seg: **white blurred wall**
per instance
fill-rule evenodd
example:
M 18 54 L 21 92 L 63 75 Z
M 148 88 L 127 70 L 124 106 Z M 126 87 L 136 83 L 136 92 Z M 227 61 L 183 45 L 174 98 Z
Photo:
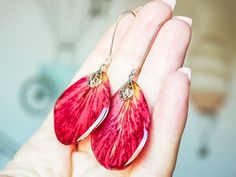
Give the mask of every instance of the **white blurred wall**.
M 34 118 L 23 111 L 18 100 L 19 88 L 24 80 L 37 72 L 38 68 L 42 63 L 46 63 L 54 58 L 55 44 L 52 37 L 51 32 L 44 18 L 31 0 L 0 0 L 0 131 L 4 132 L 18 144 L 15 146 L 19 146 L 26 141 L 43 121 L 43 117 L 36 117 Z M 236 77 L 234 77 L 231 86 L 229 97 L 224 107 L 220 113 L 218 122 L 211 137 L 210 142 L 211 153 L 207 159 L 200 159 L 197 155 L 197 150 L 201 141 L 200 134 L 203 122 L 192 106 L 190 110 L 189 118 L 180 151 L 175 177 L 236 177 L 236 128 L 236 91 Z M 105 16 L 99 19 L 95 19 L 89 28 L 80 39 L 80 44 L 84 46 L 78 45 L 77 56 L 78 64 L 81 64 L 91 51 L 102 34 L 118 15 L 121 12 L 126 9 L 132 9 L 136 6 L 142 5 L 145 0 L 136 0 L 128 1 L 122 0 L 113 2 L 112 6 L 111 15 Z M 233 66 L 234 70 L 233 76 L 236 76 L 236 67 L 235 62 Z M 96 32 L 91 37 L 91 31 L 96 28 Z

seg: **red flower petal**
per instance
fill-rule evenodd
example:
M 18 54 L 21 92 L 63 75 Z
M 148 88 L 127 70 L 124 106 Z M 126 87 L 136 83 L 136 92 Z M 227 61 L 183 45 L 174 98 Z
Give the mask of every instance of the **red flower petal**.
M 112 169 L 123 169 L 133 161 L 142 150 L 147 140 L 150 123 L 150 117 L 147 103 L 142 92 L 140 88 L 137 84 L 133 82 L 134 95 L 125 101 L 121 99 L 120 92 L 119 90 L 112 98 L 110 110 L 106 118 L 100 126 L 95 130 L 91 136 L 91 143 L 94 154 L 97 159 L 105 168 Z
M 89 76 L 85 76 L 72 85 L 67 89 L 63 93 L 56 102 L 54 109 L 54 126 L 55 132 L 57 137 L 60 142 L 66 145 L 73 144 L 80 140 L 84 139 L 86 137 L 102 122 L 106 115 L 107 115 L 110 103 L 110 88 L 109 81 L 106 74 L 102 72 L 102 83 L 99 85 L 91 88 L 88 84 L 89 80 Z

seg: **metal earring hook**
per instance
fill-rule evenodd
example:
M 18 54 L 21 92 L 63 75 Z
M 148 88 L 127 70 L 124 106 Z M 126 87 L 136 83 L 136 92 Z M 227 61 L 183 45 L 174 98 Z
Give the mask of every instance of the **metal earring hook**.
M 100 70 L 104 71 L 108 67 L 111 62 L 112 61 L 111 56 L 113 52 L 113 50 L 114 42 L 117 30 L 120 22 L 122 18 L 128 14 L 132 14 L 135 18 L 136 16 L 135 12 L 134 12 L 130 10 L 127 10 L 123 12 L 118 18 L 116 22 L 116 23 L 112 37 L 110 48 L 109 55 L 108 57 L 101 66 L 100 69 Z
M 129 10 L 127 10 L 123 12 L 118 18 L 116 22 L 116 24 L 113 34 L 111 42 L 110 52 L 109 53 L 109 57 L 111 57 L 113 49 L 114 41 L 118 27 L 119 24 L 122 18 L 128 14 L 132 14 L 135 18 L 136 16 L 136 15 L 133 11 Z
M 129 76 L 128 82 L 132 82 L 134 80 L 135 82 L 138 76 L 141 71 L 143 65 L 151 49 L 153 42 L 154 44 L 155 37 L 155 33 L 157 36 L 157 34 L 160 30 L 162 26 L 167 22 L 165 21 L 164 21 L 160 23 L 157 28 L 155 32 L 154 31 L 154 35 L 153 37 L 149 43 L 148 47 L 143 57 L 142 61 L 139 65 L 138 67 L 134 68 L 131 72 Z

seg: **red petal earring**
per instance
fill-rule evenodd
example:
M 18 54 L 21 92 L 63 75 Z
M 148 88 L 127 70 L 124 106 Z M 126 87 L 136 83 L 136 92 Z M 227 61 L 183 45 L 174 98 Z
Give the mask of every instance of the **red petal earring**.
M 128 80 L 115 94 L 112 98 L 111 102 L 111 106 L 108 115 L 102 124 L 95 130 L 91 136 L 91 144 L 93 152 L 96 158 L 100 164 L 109 169 L 115 169 L 120 170 L 126 167 L 136 158 L 143 148 L 147 140 L 150 124 L 150 118 L 148 106 L 142 91 L 138 84 L 134 80 L 134 76 L 140 70 L 133 70 L 130 75 Z
M 59 141 L 63 144 L 67 145 L 74 144 L 81 140 L 85 138 L 103 121 L 107 114 L 109 110 L 110 102 L 110 86 L 106 71 L 108 67 L 111 62 L 111 58 L 115 36 L 117 29 L 119 23 L 121 19 L 125 14 L 130 13 L 130 11 L 126 11 L 118 18 L 112 38 L 111 42 L 111 46 L 109 56 L 96 72 L 93 73 L 82 78 L 66 89 L 58 99 L 55 104 L 54 109 L 54 125 L 55 133 Z
M 143 58 L 142 62 L 138 68 L 133 70 L 129 76 L 128 80 L 114 95 L 111 100 L 111 104 L 109 112 L 106 118 L 102 124 L 92 133 L 91 138 L 91 146 L 94 154 L 99 163 L 103 166 L 108 169 L 115 170 L 121 170 L 125 168 L 131 164 L 136 158 L 140 153 L 144 147 L 147 141 L 150 127 L 151 119 L 149 112 L 148 105 L 141 89 L 136 82 L 138 75 L 155 39 L 155 35 L 150 42 L 147 50 Z M 165 22 L 160 23 L 155 34 L 157 34 L 159 30 L 165 23 Z

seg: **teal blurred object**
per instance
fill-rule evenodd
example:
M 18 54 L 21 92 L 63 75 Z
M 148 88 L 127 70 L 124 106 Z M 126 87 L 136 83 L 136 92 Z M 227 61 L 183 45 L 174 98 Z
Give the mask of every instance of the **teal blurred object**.
M 42 74 L 47 76 L 52 79 L 55 83 L 57 87 L 57 94 L 63 91 L 68 85 L 71 80 L 75 74 L 78 68 L 76 65 L 69 64 L 55 63 L 49 63 L 51 64 L 43 65 L 42 64 L 41 71 Z
M 48 63 L 50 64 L 45 64 L 40 67 L 39 72 L 37 75 L 27 79 L 23 84 L 21 87 L 19 94 L 20 102 L 22 106 L 23 109 L 28 113 L 35 115 L 40 115 L 48 113 L 48 112 L 51 108 L 54 101 L 67 86 L 69 82 L 75 73 L 77 68 L 73 65 L 69 65 L 57 63 Z

